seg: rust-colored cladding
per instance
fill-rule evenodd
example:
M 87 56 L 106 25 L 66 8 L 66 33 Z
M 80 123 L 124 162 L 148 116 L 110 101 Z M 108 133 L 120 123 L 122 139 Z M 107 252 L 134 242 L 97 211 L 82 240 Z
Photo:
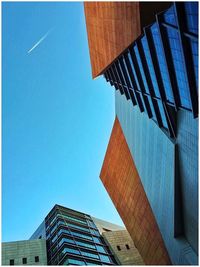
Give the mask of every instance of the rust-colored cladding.
M 93 78 L 97 76 L 135 39 L 139 36 L 141 32 L 140 28 L 139 9 L 139 2 L 85 2 L 84 5 L 89 47 L 91 64 L 92 68 L 92 74 Z
M 170 7 L 171 2 L 85 2 L 84 5 L 85 14 L 90 56 L 93 78 L 94 78 L 101 74 L 112 62 L 120 54 L 142 33 L 142 28 L 155 21 L 155 14 Z
M 138 173 L 118 120 L 116 117 L 104 161 L 101 172 L 100 177 L 107 191 L 111 198 L 123 221 L 137 248 L 145 263 L 149 265 L 170 265 L 171 263 L 170 259 L 153 213 L 144 190 Z

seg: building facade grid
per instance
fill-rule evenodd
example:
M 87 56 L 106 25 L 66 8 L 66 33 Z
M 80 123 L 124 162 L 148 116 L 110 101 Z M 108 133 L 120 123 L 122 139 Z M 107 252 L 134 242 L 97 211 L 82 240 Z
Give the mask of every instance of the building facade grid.
M 45 225 L 46 229 L 48 264 L 53 265 L 116 265 L 117 263 L 114 257 L 108 247 L 103 240 L 97 228 L 92 219 L 89 215 L 85 214 L 62 207 L 63 206 L 56 205 L 45 219 Z
M 168 10 L 156 15 L 156 22 L 144 28 L 144 33 L 131 44 L 107 69 L 104 74 L 107 81 L 124 95 L 128 101 L 131 98 L 133 105 L 138 105 L 141 112 L 147 113 L 148 117 L 154 120 L 159 127 L 171 138 L 176 138 L 176 112 L 179 108 L 191 111 L 194 117 L 198 117 L 198 95 L 197 91 L 198 77 L 198 2 L 175 3 Z

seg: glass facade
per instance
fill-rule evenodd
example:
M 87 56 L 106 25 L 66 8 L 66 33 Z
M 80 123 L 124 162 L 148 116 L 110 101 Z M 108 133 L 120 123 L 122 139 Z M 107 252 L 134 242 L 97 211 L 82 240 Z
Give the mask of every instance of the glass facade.
M 118 265 L 108 247 L 100 236 L 99 232 L 91 217 L 88 215 L 62 207 L 63 206 L 56 205 L 48 215 L 45 219 L 45 223 L 47 240 L 47 246 L 48 264 L 51 265 Z
M 156 22 L 144 28 L 144 33 L 125 50 L 109 67 L 104 73 L 105 80 L 126 96 L 127 100 L 131 99 L 134 106 L 137 104 L 141 112 L 145 112 L 169 137 L 176 138 L 176 112 L 180 109 L 188 110 L 192 112 L 194 118 L 198 117 L 198 2 L 175 2 L 169 9 L 156 15 Z

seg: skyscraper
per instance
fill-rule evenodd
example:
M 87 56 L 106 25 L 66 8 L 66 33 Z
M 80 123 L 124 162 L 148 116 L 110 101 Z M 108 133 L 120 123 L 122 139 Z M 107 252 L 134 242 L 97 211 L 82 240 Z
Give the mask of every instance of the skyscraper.
M 149 3 L 154 18 L 146 24 L 141 24 L 144 30 L 131 37 L 132 39 L 120 52 L 109 60 L 109 64 L 104 64 L 98 74 L 104 74 L 105 78 L 116 90 L 115 96 L 116 118 L 100 176 L 124 223 L 146 264 L 197 264 L 198 260 L 198 146 L 198 10 L 198 2 L 178 2 L 176 3 L 167 3 L 171 6 L 159 13 L 156 9 L 156 3 Z M 90 25 L 87 18 L 89 11 L 86 5 L 86 21 L 90 51 L 90 55 L 98 61 L 99 54 L 93 48 L 98 37 L 92 38 L 91 34 Z M 135 2 L 132 7 L 138 15 L 135 25 L 143 20 L 144 13 L 138 11 L 142 8 Z M 126 36 L 126 31 L 130 32 L 128 27 L 124 27 L 122 34 L 120 27 L 112 38 L 116 40 L 122 36 Z M 112 21 L 113 15 L 107 11 L 103 17 L 105 33 L 108 20 Z M 123 15 L 114 17 L 120 19 L 123 25 L 128 25 L 126 12 L 122 12 Z M 93 26 L 98 34 L 98 16 L 93 22 Z M 129 3 L 124 3 L 126 11 L 130 8 Z M 91 59 L 92 69 L 95 61 Z M 109 54 L 113 47 L 110 44 Z M 94 3 L 89 3 L 91 8 Z
M 70 209 L 59 205 L 55 205 L 35 232 L 30 239 L 46 238 L 47 242 L 47 251 L 48 265 L 117 265 L 121 264 L 116 255 L 110 249 L 109 243 L 106 243 L 101 233 L 105 231 L 110 233 L 121 230 L 125 231 L 125 228 L 111 223 L 94 218 L 87 214 Z M 136 248 L 134 246 L 134 250 L 137 260 L 140 256 Z M 124 235 L 124 246 L 130 241 Z M 131 258 L 132 262 L 134 263 L 134 258 Z M 133 244 L 131 248 L 133 251 Z

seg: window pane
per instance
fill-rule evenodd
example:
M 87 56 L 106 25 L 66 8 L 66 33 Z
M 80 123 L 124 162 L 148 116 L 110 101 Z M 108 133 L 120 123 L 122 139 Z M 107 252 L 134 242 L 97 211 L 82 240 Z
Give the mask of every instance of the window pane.
M 95 245 L 89 244 L 90 243 L 85 243 L 80 241 L 76 241 L 76 245 L 77 244 L 81 246 L 88 247 L 86 248 L 96 249 Z
M 84 261 L 76 259 L 70 258 L 69 258 L 62 264 L 65 265 L 71 264 L 80 265 L 86 265 Z
M 68 248 L 64 248 L 62 252 L 63 253 L 69 253 L 76 254 L 80 254 L 79 250 L 70 248 L 66 247 Z
M 98 252 L 107 253 L 107 252 L 103 246 L 96 245 L 97 249 Z
M 110 263 L 112 262 L 109 257 L 105 255 L 99 254 L 101 260 L 105 262 Z
M 99 258 L 98 254 L 91 253 L 83 251 L 81 251 L 81 254 L 84 256 L 94 258 L 99 259 Z

